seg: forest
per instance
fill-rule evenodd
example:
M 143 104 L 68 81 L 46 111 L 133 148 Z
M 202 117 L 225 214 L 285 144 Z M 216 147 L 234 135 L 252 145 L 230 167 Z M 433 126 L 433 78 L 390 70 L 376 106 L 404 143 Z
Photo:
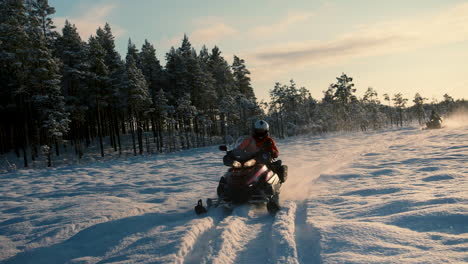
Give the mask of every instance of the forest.
M 338 131 L 358 131 L 375 130 L 395 126 L 403 126 L 418 122 L 424 124 L 430 111 L 434 109 L 444 117 L 459 108 L 468 108 L 468 104 L 464 99 L 456 100 L 445 92 L 442 101 L 430 100 L 419 93 L 407 99 L 401 94 L 383 94 L 383 103 L 374 87 L 367 87 L 362 98 L 358 98 L 352 77 L 342 72 L 328 87 L 317 87 L 324 90 L 322 98 L 312 98 L 308 89 L 296 84 L 292 79 L 288 84 L 277 83 L 271 88 L 269 102 L 257 100 L 251 82 L 250 73 L 244 60 L 234 54 L 231 65 L 223 56 L 219 47 L 194 49 L 187 35 L 182 36 L 180 47 L 173 47 L 165 53 L 165 65 L 157 58 L 155 46 L 146 39 L 140 49 L 129 38 L 127 53 L 124 58 L 117 52 L 111 26 L 107 23 L 87 40 L 82 40 L 74 23 L 67 21 L 62 29 L 56 29 L 52 19 L 55 9 L 45 0 L 2 0 L 0 7 L 0 156 L 11 152 L 22 161 L 22 166 L 29 167 L 38 160 L 45 161 L 47 166 L 53 166 L 55 161 L 62 159 L 64 152 L 72 153 L 77 161 L 92 151 L 89 146 L 96 145 L 100 155 L 142 155 L 169 152 L 216 144 L 249 132 L 254 121 L 262 117 L 270 123 L 272 136 L 280 138 L 309 133 L 324 133 Z

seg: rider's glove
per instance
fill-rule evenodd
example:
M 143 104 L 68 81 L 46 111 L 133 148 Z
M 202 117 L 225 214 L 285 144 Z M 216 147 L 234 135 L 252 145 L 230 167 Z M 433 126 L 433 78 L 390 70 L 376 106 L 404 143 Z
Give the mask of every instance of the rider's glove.
M 264 152 L 262 155 L 263 160 L 268 161 L 271 159 L 271 153 L 267 152 Z

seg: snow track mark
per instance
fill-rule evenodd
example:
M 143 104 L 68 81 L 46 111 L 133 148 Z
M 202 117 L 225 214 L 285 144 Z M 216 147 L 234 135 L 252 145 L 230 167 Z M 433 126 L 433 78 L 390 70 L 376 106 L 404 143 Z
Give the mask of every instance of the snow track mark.
M 275 263 L 298 263 L 296 242 L 294 237 L 295 229 L 295 215 L 297 207 L 294 202 L 285 202 L 281 210 L 277 212 L 275 222 L 273 223 L 272 230 L 273 251 L 274 253 Z
M 247 223 L 249 214 L 249 210 L 248 206 L 241 206 L 234 209 L 233 214 L 224 219 L 217 228 L 219 240 L 213 240 L 212 249 L 212 255 L 208 257 L 208 262 L 216 264 L 219 263 L 234 263 L 240 251 L 244 250 L 247 244 L 256 237 L 261 228 L 261 224 L 250 225 Z
M 314 227 L 312 223 L 308 221 L 308 207 L 310 207 L 306 201 L 302 203 L 297 206 L 295 224 L 295 239 L 297 246 L 298 255 L 298 259 L 300 263 L 304 263 L 313 264 L 322 263 L 321 250 L 320 239 L 321 241 L 321 234 L 318 229 Z
M 190 222 L 189 225 L 188 230 L 185 235 L 181 238 L 182 241 L 179 247 L 176 258 L 175 263 L 184 263 L 185 259 L 193 249 L 199 237 L 203 236 L 209 230 L 214 227 L 214 221 L 212 217 L 207 217 L 200 219 L 196 219 Z
M 204 232 L 200 232 L 197 237 L 194 237 L 195 240 L 191 247 L 189 252 L 185 255 L 183 259 L 179 259 L 177 263 L 202 263 L 206 262 L 206 256 L 212 253 L 212 249 L 210 246 L 213 239 L 218 235 L 217 228 L 220 222 L 228 215 L 224 208 L 212 208 L 204 219 L 206 218 L 213 223 L 209 225 L 209 226 Z

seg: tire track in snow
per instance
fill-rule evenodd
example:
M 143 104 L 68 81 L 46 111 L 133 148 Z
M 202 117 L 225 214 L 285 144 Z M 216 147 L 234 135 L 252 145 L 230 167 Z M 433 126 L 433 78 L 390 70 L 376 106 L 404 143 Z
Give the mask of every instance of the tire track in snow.
M 234 209 L 232 214 L 224 219 L 216 228 L 215 238 L 211 243 L 210 248 L 211 246 L 210 254 L 206 256 L 206 261 L 213 264 L 224 263 L 234 263 L 240 251 L 244 249 L 249 242 L 255 238 L 260 228 L 260 225 L 249 225 L 247 224 L 249 212 L 249 205 L 243 205 Z
M 208 255 L 211 254 L 212 250 L 209 245 L 218 233 L 217 228 L 221 221 L 229 215 L 223 208 L 212 208 L 208 214 L 205 218 L 210 219 L 211 223 L 207 229 L 203 232 L 199 233 L 189 251 L 186 255 L 182 254 L 183 258 L 179 258 L 177 263 L 202 263 L 207 261 L 203 259 Z
M 256 237 L 249 242 L 246 246 L 246 249 L 240 252 L 237 257 L 235 263 L 272 263 L 272 252 L 273 254 L 272 245 L 273 247 L 272 238 L 272 227 L 276 217 L 267 212 L 265 205 L 259 205 L 257 206 L 251 205 L 251 209 L 249 212 L 249 216 L 247 224 L 249 225 L 258 227 Z
M 295 223 L 296 213 L 297 207 L 295 203 L 291 201 L 285 201 L 280 211 L 278 211 L 275 217 L 275 221 L 272 226 L 273 257 L 275 263 L 286 263 L 297 264 L 299 263 L 298 258 L 297 248 L 295 238 Z
M 321 263 L 320 248 L 320 235 L 307 220 L 307 207 L 306 203 L 297 204 L 292 201 L 285 201 L 280 211 L 274 216 L 270 215 L 265 208 L 252 205 L 245 205 L 235 208 L 231 215 L 222 217 L 220 213 L 207 217 L 209 222 L 213 224 L 199 233 L 195 243 L 190 243 L 186 248 L 192 251 L 180 254 L 177 263 L 297 263 Z
M 231 214 L 227 216 L 218 209 L 214 217 L 214 225 L 208 230 L 199 236 L 191 251 L 184 259 L 183 263 L 271 263 L 271 233 L 274 217 L 267 212 L 264 206 L 246 205 L 242 205 L 233 209 Z
M 309 206 L 307 200 L 297 206 L 295 224 L 295 239 L 297 246 L 298 259 L 300 263 L 306 263 L 311 264 L 322 263 L 321 252 L 320 239 L 321 241 L 321 235 L 318 229 L 315 228 L 308 220 L 307 214 Z
M 186 233 L 182 238 L 179 247 L 179 249 L 176 255 L 175 263 L 179 264 L 184 263 L 186 257 L 191 253 L 200 237 L 201 237 L 214 227 L 214 221 L 213 217 L 207 217 L 200 219 L 196 219 L 191 222 Z

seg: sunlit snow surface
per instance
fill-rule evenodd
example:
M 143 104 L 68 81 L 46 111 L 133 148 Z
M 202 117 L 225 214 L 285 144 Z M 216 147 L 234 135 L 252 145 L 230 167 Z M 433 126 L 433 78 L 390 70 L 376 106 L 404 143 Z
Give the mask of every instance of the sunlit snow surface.
M 218 179 L 226 169 L 221 163 L 223 153 L 212 147 L 196 149 L 182 152 L 46 170 L 30 170 L 0 175 L 0 262 L 7 263 L 358 263 L 468 263 L 468 129 L 466 125 L 448 126 L 444 128 L 437 130 L 422 130 L 417 127 L 376 132 L 297 137 L 278 141 L 282 159 L 290 167 L 289 180 L 282 186 L 283 209 L 275 216 L 270 216 L 262 206 L 240 206 L 231 212 L 218 208 L 203 216 L 196 216 L 193 208 L 199 198 L 214 197 Z

